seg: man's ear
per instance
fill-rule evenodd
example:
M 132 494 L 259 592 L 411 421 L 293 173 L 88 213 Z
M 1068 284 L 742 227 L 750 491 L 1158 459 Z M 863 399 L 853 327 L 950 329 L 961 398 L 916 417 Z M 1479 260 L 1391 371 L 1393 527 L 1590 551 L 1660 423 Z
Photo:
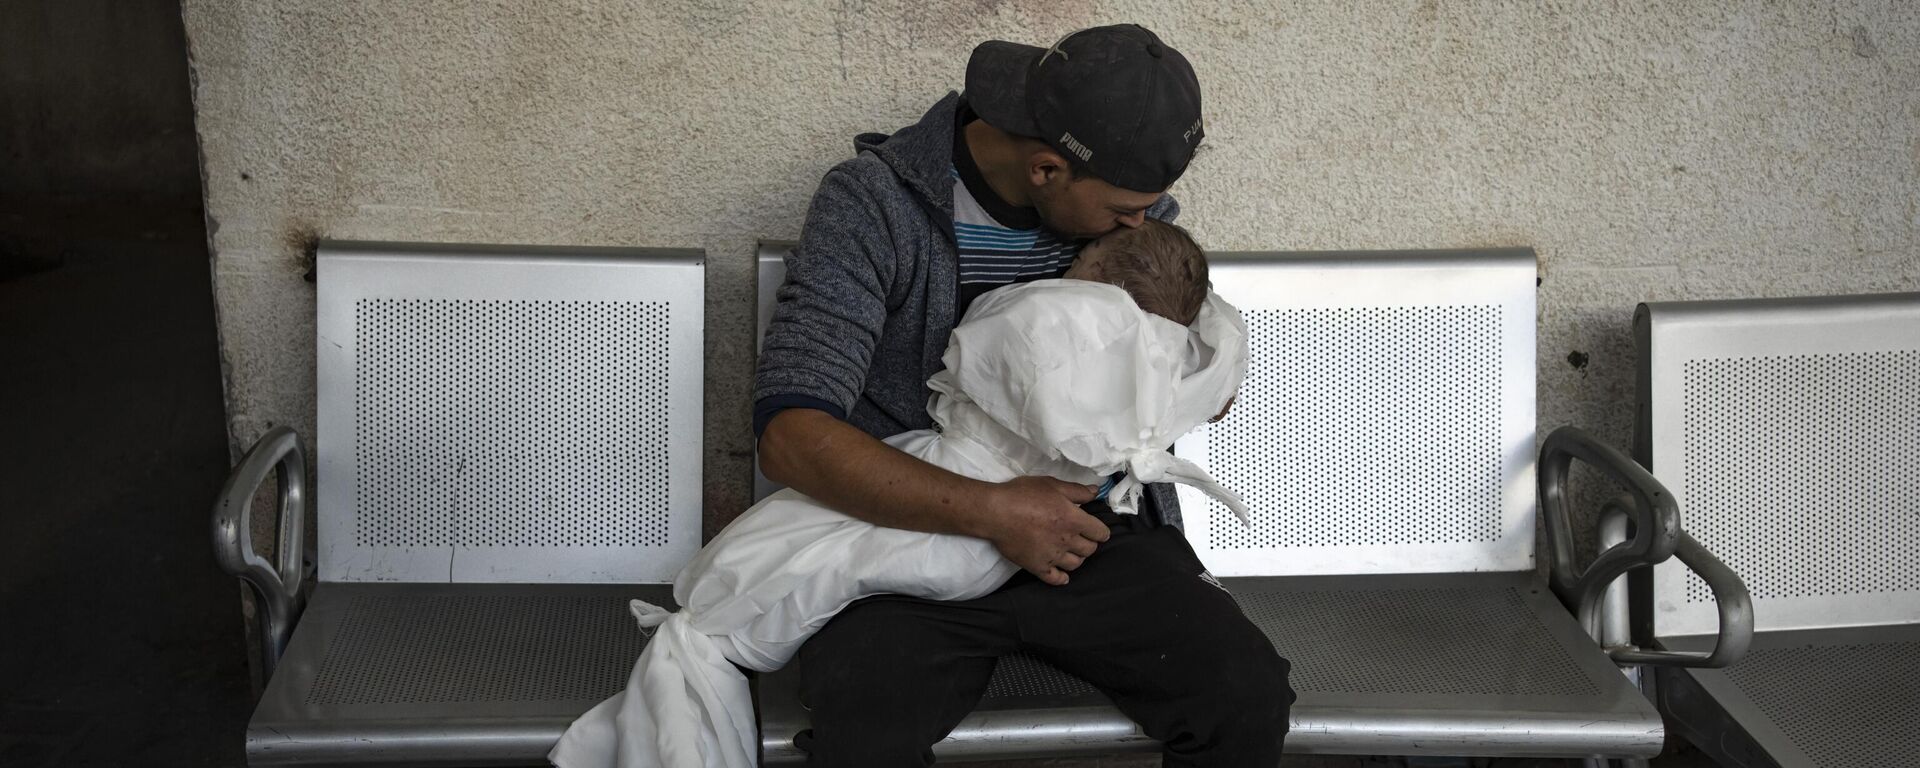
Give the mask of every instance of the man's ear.
M 1072 180 L 1071 167 L 1063 156 L 1043 145 L 1030 152 L 1027 162 L 1030 184 L 1037 187 L 1046 186 L 1055 179 Z

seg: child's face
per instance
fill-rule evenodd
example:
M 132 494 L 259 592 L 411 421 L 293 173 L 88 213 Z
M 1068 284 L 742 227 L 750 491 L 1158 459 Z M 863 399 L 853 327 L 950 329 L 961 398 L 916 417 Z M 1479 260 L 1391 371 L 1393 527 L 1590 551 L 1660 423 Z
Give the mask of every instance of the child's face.
M 1094 240 L 1083 246 L 1076 259 L 1064 274 L 1063 278 L 1109 283 L 1104 267 L 1105 261 L 1115 239 L 1126 236 L 1131 230 L 1122 228 Z

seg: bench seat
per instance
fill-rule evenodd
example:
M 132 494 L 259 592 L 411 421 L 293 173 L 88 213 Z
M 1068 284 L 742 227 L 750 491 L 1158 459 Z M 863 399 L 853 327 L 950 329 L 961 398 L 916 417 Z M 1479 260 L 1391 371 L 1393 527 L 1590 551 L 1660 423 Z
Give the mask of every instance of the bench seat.
M 1920 743 L 1912 736 L 1920 727 L 1920 624 L 1755 633 L 1753 647 L 1739 663 L 1725 669 L 1660 669 L 1656 689 L 1683 736 L 1719 744 L 1731 764 L 1745 766 L 1783 765 L 1792 766 L 1920 765 Z M 1712 636 L 1663 638 L 1662 646 L 1677 651 L 1705 651 L 1713 646 Z
M 1690 536 L 1715 551 L 1749 588 L 1753 630 L 1749 653 L 1725 669 L 1655 669 L 1652 692 L 1678 732 L 1724 766 L 1920 766 L 1920 588 L 1920 542 L 1911 523 L 1920 501 L 1920 293 L 1646 303 L 1636 310 L 1634 329 L 1639 348 L 1637 458 L 1673 491 Z M 1711 631 L 1727 603 L 1708 575 L 1678 557 L 1634 576 L 1637 583 L 1630 612 L 1634 644 L 1684 654 L 1714 647 Z
M 1660 716 L 1587 636 L 1532 573 L 1223 578 L 1245 612 L 1293 664 L 1293 685 L 1298 692 L 1287 749 L 1290 753 L 1518 756 L 1654 755 L 1664 741 Z M 941 761 L 1158 751 L 1159 747 L 1091 686 L 1023 653 L 1004 660 L 980 707 L 934 750 Z M 797 700 L 794 667 L 761 678 L 759 694 L 765 764 L 796 764 L 805 760 L 793 737 L 807 725 Z
M 316 271 L 317 488 L 308 489 L 305 455 L 291 430 L 276 427 L 251 450 L 215 503 L 215 543 L 223 568 L 245 579 L 262 604 L 262 668 L 271 676 L 245 735 L 250 765 L 540 765 L 565 729 L 588 708 L 623 689 L 645 641 L 626 603 L 634 598 L 671 606 L 670 580 L 700 546 L 704 256 L 695 250 L 326 241 L 318 247 Z M 253 551 L 251 503 L 272 470 L 281 495 L 275 564 Z M 308 577 L 302 533 L 309 492 L 317 489 L 315 570 Z M 318 578 L 302 607 L 307 578 Z
M 645 640 L 626 606 L 631 598 L 671 606 L 671 589 L 665 585 L 336 583 L 319 585 L 249 725 L 246 741 L 250 765 L 539 765 L 568 725 L 590 707 L 622 689 Z
M 1251 530 L 1230 522 L 1224 507 L 1182 488 L 1183 528 L 1199 556 L 1293 665 L 1290 753 L 1567 757 L 1653 755 L 1665 740 L 1661 718 L 1532 571 L 1538 503 L 1535 493 L 1535 254 L 1526 248 L 1470 251 L 1210 253 L 1211 282 L 1248 320 L 1253 359 L 1239 399 L 1224 420 L 1184 436 L 1175 449 L 1245 495 L 1256 514 Z M 933 751 L 943 761 L 1154 752 L 1160 748 L 1094 689 L 1027 655 L 1004 658 L 983 702 Z M 761 678 L 758 699 L 766 764 L 793 764 L 805 759 L 794 737 L 808 727 L 792 668 Z M 778 310 L 787 244 L 767 243 L 760 252 L 761 323 Z

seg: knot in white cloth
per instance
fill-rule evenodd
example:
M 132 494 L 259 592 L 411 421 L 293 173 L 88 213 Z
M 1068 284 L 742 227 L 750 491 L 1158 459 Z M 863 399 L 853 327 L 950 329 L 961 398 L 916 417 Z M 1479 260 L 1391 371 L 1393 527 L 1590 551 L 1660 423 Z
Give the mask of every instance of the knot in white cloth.
M 665 608 L 637 599 L 632 599 L 629 604 L 630 611 L 634 617 L 643 635 L 651 637 L 654 629 L 667 621 L 675 613 Z
M 1236 493 L 1220 484 L 1198 465 L 1163 451 L 1146 451 L 1130 457 L 1125 466 L 1125 474 L 1109 492 L 1108 503 L 1114 511 L 1126 514 L 1137 514 L 1140 497 L 1146 484 L 1158 482 L 1176 482 L 1196 487 L 1222 503 L 1245 525 L 1250 526 L 1250 512 L 1243 499 Z

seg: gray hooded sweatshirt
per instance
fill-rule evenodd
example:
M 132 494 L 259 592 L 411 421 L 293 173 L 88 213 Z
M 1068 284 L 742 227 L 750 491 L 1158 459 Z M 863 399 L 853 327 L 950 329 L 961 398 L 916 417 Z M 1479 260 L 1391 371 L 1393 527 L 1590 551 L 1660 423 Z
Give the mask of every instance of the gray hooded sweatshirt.
M 764 338 L 755 381 L 756 431 L 781 407 L 809 407 L 823 410 L 878 438 L 933 426 L 927 408 L 931 393 L 925 383 L 939 370 L 956 317 L 958 286 L 952 167 L 959 94 L 949 93 L 918 122 L 893 134 L 865 133 L 855 138 L 856 156 L 829 170 L 812 199 L 798 246 L 785 258 L 786 276 Z M 1149 486 L 1150 506 L 1164 522 L 1179 525 L 1178 503 L 1171 484 Z M 1172 196 L 1163 196 L 1146 214 L 1170 222 L 1179 210 Z

